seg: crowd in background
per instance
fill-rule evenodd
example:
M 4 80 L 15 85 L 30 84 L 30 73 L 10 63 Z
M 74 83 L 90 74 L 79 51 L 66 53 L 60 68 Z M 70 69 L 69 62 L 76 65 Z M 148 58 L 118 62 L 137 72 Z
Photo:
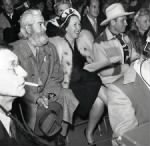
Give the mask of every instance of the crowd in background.
M 0 25 L 0 47 L 4 46 L 15 54 L 15 62 L 14 66 L 21 65 L 28 75 L 23 75 L 23 82 L 27 81 L 39 84 L 35 87 L 25 86 L 26 93 L 22 94 L 23 100 L 17 101 L 14 105 L 13 113 L 19 110 L 15 106 L 18 102 L 22 105 L 24 117 L 30 129 L 35 133 L 43 136 L 39 128 L 39 120 L 46 112 L 44 110 L 49 108 L 51 102 L 56 102 L 62 107 L 61 128 L 54 139 L 57 146 L 66 146 L 66 139 L 70 126 L 73 122 L 73 118 L 74 114 L 84 118 L 88 118 L 88 125 L 84 132 L 86 138 L 89 145 L 96 146 L 94 138 L 94 131 L 105 110 L 105 106 L 107 107 L 110 123 L 115 137 L 121 136 L 130 129 L 133 129 L 150 120 L 148 116 L 149 91 L 145 83 L 135 71 L 138 67 L 138 60 L 140 65 L 142 59 L 149 58 L 150 51 L 147 47 L 146 41 L 150 34 L 150 4 L 149 0 L 118 0 L 27 0 L 1 0 Z M 45 112 L 39 114 L 40 109 Z M 141 101 L 142 93 L 145 94 Z M 117 139 L 114 143 L 118 144 Z M 143 70 L 147 71 L 148 67 Z M 135 61 L 137 64 L 134 66 Z M 46 132 L 47 136 L 49 131 Z

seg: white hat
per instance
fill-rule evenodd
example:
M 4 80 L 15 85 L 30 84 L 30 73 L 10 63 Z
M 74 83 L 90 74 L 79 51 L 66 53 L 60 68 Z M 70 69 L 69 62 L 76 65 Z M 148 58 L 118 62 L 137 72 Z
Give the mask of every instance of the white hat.
M 118 17 L 129 15 L 133 14 L 135 12 L 125 12 L 125 10 L 122 4 L 120 3 L 116 3 L 112 4 L 106 8 L 105 12 L 106 16 L 106 19 L 103 21 L 102 21 L 100 25 L 102 26 L 107 24 L 109 21 Z

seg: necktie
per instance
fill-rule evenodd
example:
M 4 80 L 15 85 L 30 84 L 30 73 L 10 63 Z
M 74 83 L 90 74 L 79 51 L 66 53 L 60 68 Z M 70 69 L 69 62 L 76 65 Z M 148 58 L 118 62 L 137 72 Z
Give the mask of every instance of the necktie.
M 97 31 L 97 21 L 98 20 L 94 19 L 94 25 L 93 26 L 96 33 Z
M 120 42 L 122 46 L 124 54 L 124 63 L 130 64 L 129 51 L 129 49 L 127 45 L 124 41 L 123 36 L 123 34 L 120 34 L 116 35 L 116 37 Z

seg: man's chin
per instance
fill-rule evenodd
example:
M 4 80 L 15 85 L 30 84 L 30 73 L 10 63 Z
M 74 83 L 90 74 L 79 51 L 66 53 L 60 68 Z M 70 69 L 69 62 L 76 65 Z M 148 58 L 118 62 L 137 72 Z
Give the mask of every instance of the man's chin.
M 43 36 L 45 37 L 41 38 L 41 39 L 38 43 L 39 47 L 40 47 L 47 44 L 48 42 L 48 37 Z

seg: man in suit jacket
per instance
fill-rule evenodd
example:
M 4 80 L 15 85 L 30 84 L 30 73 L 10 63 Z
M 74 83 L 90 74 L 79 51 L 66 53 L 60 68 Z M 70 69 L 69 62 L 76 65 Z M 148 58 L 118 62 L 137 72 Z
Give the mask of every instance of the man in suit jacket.
M 86 15 L 82 17 L 81 21 L 81 25 L 82 29 L 85 29 L 90 31 L 93 35 L 95 39 L 97 38 L 99 34 L 103 31 L 104 27 L 100 26 L 100 23 L 102 18 L 101 17 L 100 19 L 101 15 L 99 15 L 100 4 L 99 0 L 87 0 L 87 13 Z
M 40 86 L 38 87 L 26 87 L 26 93 L 23 99 L 24 107 L 27 106 L 25 109 L 26 119 L 25 119 L 30 127 L 34 130 L 36 122 L 36 116 L 38 107 L 41 106 L 48 108 L 48 102 L 55 101 L 59 103 L 63 106 L 63 120 L 67 123 L 72 123 L 72 119 L 73 113 L 77 107 L 78 103 L 71 90 L 65 89 L 62 88 L 63 72 L 59 62 L 58 54 L 55 48 L 52 44 L 48 42 L 48 38 L 45 32 L 46 30 L 44 23 L 44 19 L 40 11 L 40 10 L 30 9 L 25 11 L 22 16 L 20 20 L 21 32 L 24 39 L 17 41 L 12 44 L 14 48 L 14 52 L 18 57 L 20 62 L 24 69 L 26 69 L 28 76 L 25 80 L 36 83 Z M 65 130 L 62 133 L 65 137 L 67 133 Z M 55 97 L 51 94 L 56 95 Z
M 16 138 L 10 130 L 11 121 L 10 117 L 6 115 L 2 108 L 4 108 L 7 112 L 11 111 L 13 101 L 18 97 L 22 97 L 25 93 L 24 83 L 25 81 L 24 79 L 27 75 L 26 71 L 18 64 L 18 58 L 14 53 L 7 49 L 5 49 L 1 47 L 0 50 L 0 144 L 3 145 L 12 146 L 16 146 L 17 144 Z
M 18 34 L 20 29 L 18 21 L 20 17 L 20 13 L 18 11 L 14 10 L 14 5 L 12 0 L 2 0 L 2 13 L 0 15 L 0 42 L 4 42 L 8 43 L 18 40 Z

